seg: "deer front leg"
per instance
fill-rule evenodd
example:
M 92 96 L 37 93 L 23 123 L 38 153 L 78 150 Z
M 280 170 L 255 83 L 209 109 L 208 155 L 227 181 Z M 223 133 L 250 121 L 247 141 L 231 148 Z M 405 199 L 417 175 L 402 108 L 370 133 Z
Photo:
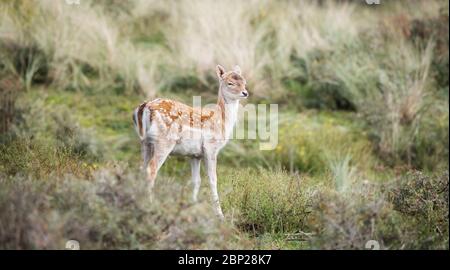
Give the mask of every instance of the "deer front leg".
M 205 155 L 205 163 L 206 163 L 209 180 L 210 187 L 211 191 L 211 195 L 213 203 L 214 208 L 217 215 L 220 219 L 224 219 L 224 218 L 220 204 L 217 189 L 217 178 L 216 171 L 217 157 L 217 153 L 212 153 L 214 154 Z
M 191 165 L 192 179 L 193 189 L 192 200 L 193 202 L 197 202 L 197 200 L 199 189 L 201 184 L 200 167 L 200 159 L 196 158 L 192 158 L 191 161 Z

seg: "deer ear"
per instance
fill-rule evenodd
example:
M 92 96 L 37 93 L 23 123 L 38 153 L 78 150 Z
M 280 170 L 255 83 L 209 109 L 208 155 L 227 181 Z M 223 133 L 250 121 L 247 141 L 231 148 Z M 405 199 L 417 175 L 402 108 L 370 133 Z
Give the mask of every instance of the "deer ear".
M 241 75 L 241 70 L 240 66 L 236 65 L 234 68 L 234 72 L 238 74 L 239 75 Z
M 220 80 L 225 73 L 225 69 L 220 65 L 217 65 L 216 68 L 216 73 L 219 78 Z

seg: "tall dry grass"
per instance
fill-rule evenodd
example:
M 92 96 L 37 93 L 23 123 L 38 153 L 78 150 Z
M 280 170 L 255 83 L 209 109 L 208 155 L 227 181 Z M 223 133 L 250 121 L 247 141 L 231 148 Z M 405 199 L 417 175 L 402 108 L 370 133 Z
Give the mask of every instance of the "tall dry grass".
M 11 66 L 22 79 L 26 89 L 30 89 L 32 82 L 52 83 L 56 88 L 138 94 L 151 98 L 172 85 L 179 85 L 183 91 L 194 88 L 195 93 L 215 93 L 217 84 L 212 71 L 217 62 L 229 68 L 238 63 L 242 68 L 254 100 L 268 100 L 281 103 L 293 103 L 297 108 L 303 106 L 305 88 L 316 104 L 328 99 L 333 103 L 348 104 L 340 107 L 355 109 L 365 115 L 364 119 L 375 131 L 375 140 L 380 152 L 397 160 L 406 160 L 409 164 L 414 163 L 414 144 L 424 115 L 430 102 L 430 93 L 434 87 L 430 67 L 435 58 L 431 39 L 426 40 L 429 45 L 423 48 L 411 41 L 413 26 L 412 19 L 436 15 L 441 4 L 437 1 L 427 6 L 419 1 L 410 2 L 403 10 L 400 4 L 389 4 L 390 11 L 379 12 L 351 2 L 323 1 L 244 1 L 170 1 L 162 3 L 158 1 L 108 2 L 83 1 L 81 5 L 69 5 L 65 2 L 44 0 L 36 2 L 20 1 L 14 3 L 2 2 L 0 6 L 0 43 L 3 65 Z M 294 90 L 286 88 L 286 83 L 296 82 Z M 414 6 L 423 8 L 423 13 L 416 13 Z M 23 51 L 18 57 L 13 51 Z
M 174 57 L 174 65 L 183 71 L 193 73 L 204 79 L 216 64 L 220 63 L 228 67 L 239 64 L 252 87 L 254 96 L 268 98 L 280 96 L 280 92 L 273 89 L 280 89 L 280 81 L 284 78 L 298 73 L 291 61 L 292 56 L 304 57 L 313 50 L 332 50 L 337 43 L 351 41 L 363 25 L 354 22 L 353 14 L 354 6 L 348 4 L 338 5 L 331 1 L 321 4 L 311 1 L 287 1 L 283 2 L 265 1 L 192 1 L 190 2 L 171 2 L 170 15 L 165 33 Z
M 349 98 L 372 126 L 377 129 L 376 134 L 379 140 L 380 151 L 388 156 L 393 155 L 398 159 L 407 159 L 410 164 L 412 157 L 411 152 L 423 115 L 430 103 L 430 97 L 432 93 L 433 81 L 429 73 L 433 55 L 433 45 L 430 41 L 424 50 L 416 50 L 404 41 L 400 40 L 396 43 L 380 47 L 370 47 L 365 50 L 352 50 L 353 54 L 349 51 L 345 51 L 329 63 L 335 68 L 335 76 L 345 87 Z M 350 56 L 351 61 L 343 61 Z
M 38 48 L 45 56 L 50 73 L 49 75 L 56 86 L 70 89 L 91 88 L 102 89 L 118 87 L 129 91 L 140 86 L 145 92 L 152 93 L 157 87 L 154 81 L 155 67 L 161 58 L 156 50 L 148 51 L 138 50 L 128 37 L 122 35 L 119 23 L 110 15 L 105 12 L 100 6 L 96 6 L 94 1 L 83 1 L 83 5 L 69 5 L 62 1 L 44 1 L 35 2 L 21 1 L 14 3 L 2 3 L 0 10 L 2 17 L 0 27 L 0 37 L 3 43 L 7 42 L 17 49 L 24 46 L 32 46 Z M 33 72 L 33 66 L 30 66 L 30 72 Z

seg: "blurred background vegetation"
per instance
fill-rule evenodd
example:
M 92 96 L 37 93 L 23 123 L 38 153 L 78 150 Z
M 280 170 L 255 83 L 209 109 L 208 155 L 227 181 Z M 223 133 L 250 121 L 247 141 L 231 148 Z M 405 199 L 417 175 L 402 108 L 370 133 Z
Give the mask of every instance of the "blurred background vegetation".
M 79 240 L 82 249 L 361 249 L 369 239 L 378 241 L 382 249 L 448 249 L 448 165 L 449 149 L 448 0 L 381 1 L 381 5 L 370 6 L 361 1 L 267 1 L 231 1 L 81 0 L 79 5 L 60 0 L 18 1 L 0 0 L 0 249 L 64 249 L 67 239 Z M 132 126 L 131 111 L 141 102 L 161 95 L 191 104 L 193 95 L 201 95 L 204 102 L 215 102 L 218 86 L 214 72 L 217 62 L 228 68 L 239 63 L 248 82 L 252 103 L 278 103 L 280 115 L 279 144 L 274 151 L 259 151 L 258 141 L 231 141 L 219 156 L 219 191 L 227 221 L 219 224 L 210 207 L 207 181 L 203 181 L 200 204 L 190 204 L 190 167 L 182 158 L 170 158 L 162 169 L 156 185 L 156 199 L 151 203 L 144 191 L 144 178 L 138 168 L 140 160 L 139 141 Z

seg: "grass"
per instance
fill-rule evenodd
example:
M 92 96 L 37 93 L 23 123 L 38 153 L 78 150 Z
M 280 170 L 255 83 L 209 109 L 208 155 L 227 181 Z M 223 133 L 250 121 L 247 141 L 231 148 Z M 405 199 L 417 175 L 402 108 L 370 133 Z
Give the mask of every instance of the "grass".
M 160 183 L 158 190 L 158 199 L 151 203 L 143 187 L 145 183 L 141 178 L 117 166 L 100 170 L 93 175 L 95 181 L 69 176 L 58 178 L 50 177 L 45 181 L 18 176 L 1 180 L 2 192 L 0 204 L 2 218 L 0 234 L 2 248 L 11 249 L 60 249 L 64 247 L 67 240 L 72 239 L 79 241 L 82 249 L 214 249 L 244 247 L 249 245 L 250 241 L 237 233 L 229 224 L 221 224 L 214 218 L 214 214 L 207 203 L 191 205 L 184 202 L 183 187 L 174 182 Z
M 101 3 L 85 0 L 77 7 L 51 1 L 0 1 L 0 121 L 0 249 L 63 249 L 68 239 L 77 239 L 83 249 L 363 249 L 368 240 L 377 240 L 382 249 L 448 249 L 448 10 L 446 1 L 403 1 L 386 3 L 375 8 L 347 1 L 308 1 L 218 2 L 205 0 L 183 3 L 151 1 L 112 1 Z M 218 63 L 230 67 L 239 63 L 247 80 L 252 103 L 279 104 L 278 146 L 273 151 L 260 151 L 259 140 L 231 140 L 220 154 L 218 170 L 220 199 L 227 221 L 219 223 L 211 210 L 208 181 L 203 168 L 199 204 L 190 203 L 190 168 L 184 158 L 170 157 L 161 170 L 156 183 L 155 201 L 151 202 L 145 191 L 144 175 L 139 171 L 140 157 L 139 141 L 132 126 L 131 111 L 143 100 L 163 96 L 189 103 L 193 95 L 201 95 L 208 102 L 215 102 L 217 86 L 213 68 Z

